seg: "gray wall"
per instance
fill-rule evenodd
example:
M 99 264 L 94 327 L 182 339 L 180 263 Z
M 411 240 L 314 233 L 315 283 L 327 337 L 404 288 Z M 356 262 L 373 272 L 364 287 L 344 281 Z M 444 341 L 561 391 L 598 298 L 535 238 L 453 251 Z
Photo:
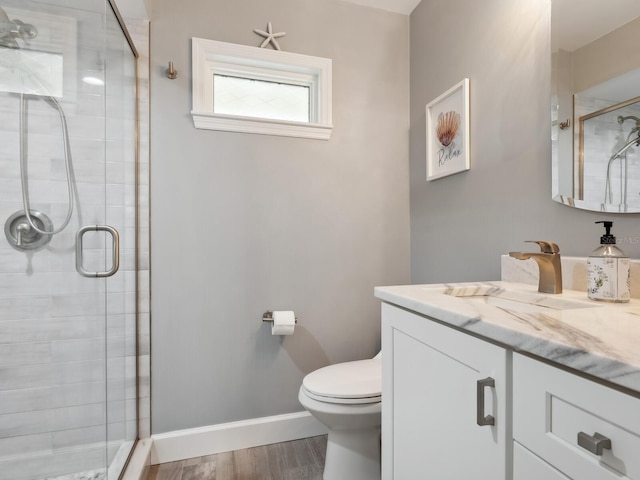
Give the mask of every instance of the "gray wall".
M 154 0 L 151 12 L 151 101 L 152 379 L 152 433 L 303 410 L 296 398 L 303 375 L 326 364 L 373 356 L 379 347 L 379 303 L 373 296 L 374 285 L 409 283 L 409 198 L 408 159 L 409 17 L 330 0 L 207 0 Z M 265 27 L 268 21 L 288 35 L 279 41 L 283 50 L 332 58 L 334 130 L 330 142 L 196 130 L 191 119 L 190 40 L 193 36 L 256 46 L 262 41 L 252 30 Z M 269 327 L 260 320 L 266 309 L 295 310 L 300 322 L 293 337 L 271 337 Z M 175 81 L 164 77 L 166 62 L 173 61 L 180 74 Z
M 537 0 L 423 0 L 411 15 L 410 65 L 411 75 L 410 100 L 411 262 L 413 283 L 499 279 L 499 256 L 511 250 L 532 248 L 524 240 L 546 239 L 557 242 L 565 255 L 586 256 L 598 245 L 601 227 L 593 224 L 595 220 L 614 219 L 614 230 L 626 253 L 635 258 L 640 257 L 639 215 L 605 215 L 572 209 L 551 201 L 550 104 L 550 56 L 549 52 L 550 2 Z M 471 78 L 471 170 L 431 182 L 425 182 L 425 104 L 465 77 Z
M 579 92 L 621 75 L 628 73 L 637 69 L 640 64 L 640 51 L 637 47 L 637 42 L 640 32 L 640 17 L 631 21 L 619 28 L 573 52 L 573 91 Z

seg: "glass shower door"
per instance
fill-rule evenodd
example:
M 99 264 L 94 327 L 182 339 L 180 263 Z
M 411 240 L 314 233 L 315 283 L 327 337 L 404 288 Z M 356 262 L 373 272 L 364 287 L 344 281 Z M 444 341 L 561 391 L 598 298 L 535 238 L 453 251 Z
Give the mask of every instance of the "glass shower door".
M 136 438 L 135 378 L 136 318 L 136 259 L 135 57 L 108 2 L 93 0 L 0 0 L 0 213 L 6 229 L 0 240 L 0 480 L 33 480 L 57 478 L 118 478 Z M 118 231 L 120 266 L 112 277 L 84 276 L 77 271 L 106 272 L 114 266 L 113 236 L 92 227 L 109 225 Z M 77 232 L 88 226 L 78 253 Z

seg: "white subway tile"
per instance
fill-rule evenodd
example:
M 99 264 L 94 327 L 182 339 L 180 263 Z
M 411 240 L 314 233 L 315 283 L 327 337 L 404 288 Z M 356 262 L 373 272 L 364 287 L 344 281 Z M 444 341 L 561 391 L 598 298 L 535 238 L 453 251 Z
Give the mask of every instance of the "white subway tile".
M 12 437 L 0 438 L 0 450 L 3 458 L 40 452 L 52 452 L 52 441 L 51 434 L 47 432 L 43 434 L 24 435 Z
M 51 433 L 51 441 L 53 449 L 67 449 L 70 447 L 75 447 L 94 444 L 104 443 L 107 439 L 105 426 L 102 424 L 79 428 L 67 429 L 54 432 Z
M 0 414 L 36 411 L 82 404 L 97 403 L 105 401 L 106 395 L 106 386 L 103 380 L 87 383 L 51 386 L 9 390 L 0 391 Z

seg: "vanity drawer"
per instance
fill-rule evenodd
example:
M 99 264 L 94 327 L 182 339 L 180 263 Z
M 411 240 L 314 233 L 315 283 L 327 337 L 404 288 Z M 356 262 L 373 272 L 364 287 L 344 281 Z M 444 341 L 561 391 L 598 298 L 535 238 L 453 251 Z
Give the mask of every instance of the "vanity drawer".
M 513 480 L 572 480 L 566 476 L 531 452 L 518 443 L 514 441 L 513 457 L 514 471 Z
M 557 368 L 518 354 L 513 355 L 513 435 L 516 440 L 569 477 L 577 480 L 614 479 L 625 479 L 640 480 L 640 399 L 630 396 Z M 601 454 L 592 453 L 578 443 L 578 435 L 582 431 L 585 441 L 598 434 L 611 440 L 611 448 L 603 448 Z

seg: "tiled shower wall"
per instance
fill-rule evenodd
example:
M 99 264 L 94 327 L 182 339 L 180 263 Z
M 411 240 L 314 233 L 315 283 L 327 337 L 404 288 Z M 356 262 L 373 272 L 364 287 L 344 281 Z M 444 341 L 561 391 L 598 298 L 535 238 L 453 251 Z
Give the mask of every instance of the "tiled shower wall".
M 42 478 L 64 473 L 101 469 L 134 441 L 136 426 L 136 347 L 139 354 L 141 436 L 148 436 L 149 428 L 148 162 L 148 48 L 148 25 L 141 21 L 132 32 L 141 55 L 139 63 L 141 109 L 139 187 L 135 183 L 135 155 L 127 145 L 135 139 L 135 115 L 122 109 L 116 97 L 132 99 L 134 89 L 118 93 L 107 88 L 107 95 L 114 95 L 104 108 L 104 90 L 81 83 L 77 78 L 65 78 L 65 96 L 62 103 L 68 119 L 76 189 L 80 202 L 68 227 L 39 252 L 25 253 L 13 249 L 2 235 L 0 239 L 0 479 Z M 58 116 L 46 103 L 35 100 L 29 102 L 29 186 L 33 207 L 49 214 L 57 227 L 66 214 L 66 185 Z M 107 280 L 83 278 L 75 271 L 75 233 L 81 225 L 102 224 L 106 221 L 121 232 L 121 267 L 117 275 Z M 4 220 L 15 211 L 22 209 L 19 168 L 17 96 L 0 92 L 0 110 L 4 121 L 0 123 L 0 219 Z M 85 265 L 92 266 L 110 264 L 103 254 L 104 240 L 97 235 L 86 236 Z M 63 29 L 64 37 L 88 38 L 105 32 L 85 32 L 91 12 L 83 11 Z M 91 59 L 100 64 L 100 41 L 78 45 L 76 62 Z M 46 28 L 39 28 L 41 41 L 65 41 L 53 28 L 48 39 Z M 138 238 L 136 234 L 136 194 L 144 200 L 138 204 Z M 138 297 L 139 320 L 136 324 L 136 286 L 141 293 Z M 136 242 L 141 246 L 136 275 Z M 10 17 L 29 20 L 22 11 L 15 15 Z M 43 25 L 39 12 L 32 22 Z M 123 74 L 134 75 L 125 66 Z M 136 346 L 136 328 L 141 339 Z M 104 198 L 109 201 L 105 216 Z

